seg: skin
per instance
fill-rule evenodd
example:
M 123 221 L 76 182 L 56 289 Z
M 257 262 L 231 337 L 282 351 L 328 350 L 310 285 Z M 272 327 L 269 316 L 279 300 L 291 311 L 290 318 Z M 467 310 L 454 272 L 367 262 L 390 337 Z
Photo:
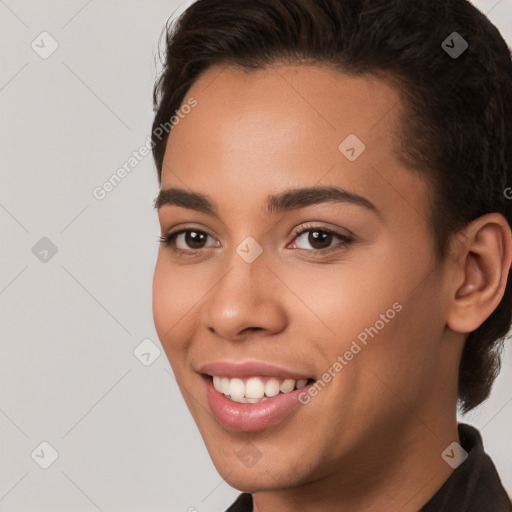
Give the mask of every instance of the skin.
M 218 217 L 175 205 L 162 205 L 158 212 L 162 235 L 177 227 L 201 230 L 209 235 L 202 250 L 186 245 L 183 236 L 175 242 L 191 256 L 179 256 L 167 246 L 160 246 L 153 282 L 153 309 L 156 329 L 185 399 L 219 473 L 234 488 L 253 493 L 255 511 L 417 511 L 453 472 L 440 456 L 447 446 L 458 439 L 456 416 L 458 363 L 466 336 L 490 315 L 503 295 L 511 259 L 511 230 L 502 216 L 493 213 L 476 220 L 454 239 L 447 259 L 437 262 L 428 222 L 431 197 L 427 182 L 400 162 L 398 137 L 401 104 L 397 91 L 372 76 L 352 77 L 320 66 L 279 64 L 251 72 L 231 67 L 209 69 L 193 85 L 185 98 L 196 97 L 198 105 L 172 129 L 165 155 L 161 189 L 176 187 L 207 195 L 218 207 Z M 224 429 L 211 413 L 198 367 L 209 361 L 263 361 L 319 378 L 348 350 L 353 340 L 398 301 L 403 309 L 306 405 L 301 405 L 279 423 L 255 433 Z M 263 210 L 267 197 L 293 188 L 337 185 L 372 202 L 377 212 L 354 204 L 329 202 L 269 215 Z M 334 236 L 323 245 L 336 250 L 316 257 L 311 232 L 293 238 L 294 227 L 331 228 L 354 237 L 349 245 Z M 366 149 L 353 163 L 343 156 L 337 146 L 352 132 L 365 143 Z M 250 235 L 264 248 L 262 254 L 250 265 L 237 254 L 236 247 Z M 246 467 L 236 453 L 250 441 L 262 456 L 253 467 Z

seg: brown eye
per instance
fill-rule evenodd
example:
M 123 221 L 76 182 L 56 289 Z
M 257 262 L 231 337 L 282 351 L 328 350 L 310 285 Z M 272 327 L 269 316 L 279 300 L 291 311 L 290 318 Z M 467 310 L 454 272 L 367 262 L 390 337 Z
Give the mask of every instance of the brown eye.
M 193 231 L 189 230 L 184 233 L 184 240 L 186 245 L 190 248 L 194 249 L 198 249 L 202 248 L 207 239 L 207 235 L 203 232 L 197 231 Z
M 309 230 L 308 242 L 313 248 L 318 249 L 323 249 L 328 247 L 331 245 L 333 234 L 328 232 L 317 230 Z
M 203 231 L 191 229 L 182 230 L 172 233 L 160 237 L 160 242 L 169 247 L 177 252 L 191 252 L 213 246 L 220 246 L 219 242 L 215 240 L 209 235 Z M 209 237 L 211 240 L 207 241 Z
M 293 244 L 296 248 L 309 251 L 313 254 L 323 254 L 333 250 L 342 249 L 351 243 L 353 240 L 350 236 L 342 234 L 330 229 L 312 226 L 314 227 L 307 227 L 296 232 Z

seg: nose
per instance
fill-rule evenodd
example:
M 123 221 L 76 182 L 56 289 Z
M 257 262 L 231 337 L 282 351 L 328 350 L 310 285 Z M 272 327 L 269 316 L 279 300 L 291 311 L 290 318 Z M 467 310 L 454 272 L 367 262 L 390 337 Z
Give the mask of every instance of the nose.
M 225 271 L 208 296 L 203 309 L 203 323 L 208 330 L 225 339 L 233 341 L 242 341 L 249 337 L 268 336 L 279 332 L 286 328 L 287 318 L 285 313 L 283 288 L 279 281 L 268 267 L 263 255 L 251 263 L 247 263 L 235 253 L 230 259 Z

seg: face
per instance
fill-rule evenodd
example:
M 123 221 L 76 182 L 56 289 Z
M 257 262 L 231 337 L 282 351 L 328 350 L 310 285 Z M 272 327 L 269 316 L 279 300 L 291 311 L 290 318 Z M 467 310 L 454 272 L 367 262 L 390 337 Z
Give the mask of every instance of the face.
M 400 104 L 396 91 L 370 76 L 353 77 L 319 66 L 278 64 L 259 71 L 213 68 L 204 73 L 190 89 L 183 103 L 197 101 L 172 129 L 166 148 L 158 213 L 161 231 L 166 240 L 159 249 L 153 284 L 153 309 L 156 328 L 184 397 L 219 472 L 234 487 L 248 492 L 295 487 L 356 474 L 358 467 L 390 467 L 389 455 L 425 436 L 426 427 L 417 418 L 435 415 L 454 406 L 456 383 L 456 356 L 445 340 L 445 269 L 434 258 L 434 243 L 428 227 L 429 189 L 421 177 L 400 163 L 397 139 Z

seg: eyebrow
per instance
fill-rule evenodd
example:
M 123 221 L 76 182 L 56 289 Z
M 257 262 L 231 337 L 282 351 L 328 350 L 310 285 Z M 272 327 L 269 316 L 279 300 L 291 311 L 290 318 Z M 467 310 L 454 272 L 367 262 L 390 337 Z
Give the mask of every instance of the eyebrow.
M 267 214 L 279 213 L 298 209 L 313 205 L 325 203 L 345 203 L 357 205 L 377 213 L 378 211 L 374 204 L 364 197 L 335 186 L 316 187 L 292 189 L 268 197 L 265 208 Z M 172 205 L 194 210 L 218 217 L 218 208 L 214 202 L 205 195 L 200 193 L 190 192 L 180 188 L 168 188 L 160 191 L 154 203 L 154 208 L 159 209 L 163 206 Z

